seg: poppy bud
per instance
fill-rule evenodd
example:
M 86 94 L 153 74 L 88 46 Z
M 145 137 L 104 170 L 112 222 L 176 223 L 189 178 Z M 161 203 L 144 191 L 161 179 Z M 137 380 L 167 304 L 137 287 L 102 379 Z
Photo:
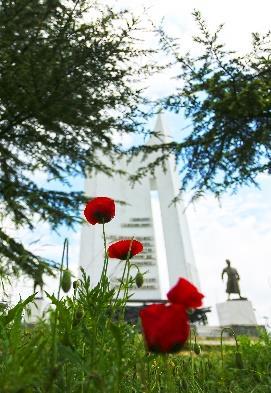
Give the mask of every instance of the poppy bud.
M 71 272 L 67 269 L 66 268 L 63 272 L 61 280 L 61 286 L 62 290 L 66 293 L 69 292 L 69 291 L 71 287 Z
M 78 288 L 79 284 L 79 280 L 75 280 L 74 282 L 73 280 L 73 288 L 74 290 Z
M 240 352 L 238 350 L 235 354 L 236 367 L 240 369 L 243 369 L 244 368 L 242 356 Z
M 139 272 L 138 272 L 135 278 L 135 281 L 138 288 L 142 287 L 142 286 L 144 282 L 143 274 Z
M 82 308 L 80 306 L 75 312 L 74 316 L 77 321 L 79 321 L 83 318 L 84 314 L 84 312 Z
M 200 355 L 201 352 L 201 348 L 199 344 L 197 342 L 196 344 L 195 342 L 194 346 L 193 350 L 194 348 L 194 353 L 198 355 Z

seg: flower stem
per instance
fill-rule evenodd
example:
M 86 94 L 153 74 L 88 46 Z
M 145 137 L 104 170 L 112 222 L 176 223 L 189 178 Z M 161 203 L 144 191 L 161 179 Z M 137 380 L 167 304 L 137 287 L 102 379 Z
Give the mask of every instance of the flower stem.
M 82 378 L 81 383 L 81 393 L 84 393 L 84 388 L 85 378 L 85 374 L 84 370 L 82 370 L 81 377 Z M 82 348 L 82 357 L 84 360 L 85 354 L 85 343 L 83 343 Z
M 116 302 L 118 299 L 121 289 L 122 285 L 123 285 L 123 281 L 125 276 L 126 269 L 128 264 L 128 262 L 126 259 L 125 264 L 122 276 L 121 281 L 119 286 L 117 295 L 115 299 L 115 305 L 116 303 Z
M 123 299 L 124 297 L 124 300 L 125 304 L 127 299 L 129 288 L 129 279 L 131 267 L 130 261 L 128 259 L 127 263 L 128 261 L 128 267 L 127 271 L 126 282 L 124 294 Z
M 105 228 L 104 221 L 102 224 L 103 239 L 104 247 L 104 262 L 102 271 L 100 279 L 100 282 L 103 289 L 105 290 L 106 284 L 105 280 L 107 272 L 108 265 L 108 261 L 107 248 L 106 241 Z
M 223 366 L 224 361 L 223 350 L 223 333 L 227 330 L 229 330 L 232 334 L 235 340 L 236 350 L 240 349 L 239 348 L 239 343 L 238 343 L 236 335 L 234 330 L 230 327 L 225 327 L 221 330 L 220 341 L 220 348 L 221 352 L 222 368 Z
M 57 353 L 56 336 L 57 338 L 57 329 L 58 309 L 58 303 L 57 303 L 55 311 L 55 315 L 54 322 L 52 330 L 52 365 L 53 369 L 56 365 Z M 61 283 L 63 269 L 65 252 L 66 250 L 66 264 L 68 269 L 68 240 L 66 237 L 64 240 L 62 256 L 60 270 L 59 286 L 58 287 L 57 301 L 59 302 L 60 297 Z
M 104 275 L 106 278 L 108 266 L 108 261 L 107 246 L 106 242 L 105 227 L 104 223 L 102 224 L 103 234 L 104 247 L 105 257 L 105 264 Z
M 128 286 L 128 282 L 129 278 L 128 276 L 130 271 L 130 260 L 132 244 L 134 239 L 134 237 L 132 237 L 128 252 L 124 268 L 120 284 L 119 286 L 117 295 L 115 299 L 115 303 L 114 303 L 115 305 L 118 298 L 122 287 L 124 283 L 125 274 L 127 266 L 128 266 L 128 275 L 127 273 L 128 280 L 126 277 L 126 284 L 124 287 L 125 289 L 123 299 L 125 299 L 126 290 L 126 286 Z

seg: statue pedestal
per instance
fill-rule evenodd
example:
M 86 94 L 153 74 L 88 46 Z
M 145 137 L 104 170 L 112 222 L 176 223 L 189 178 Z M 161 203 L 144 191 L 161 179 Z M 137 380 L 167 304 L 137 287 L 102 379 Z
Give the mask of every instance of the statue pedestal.
M 255 314 L 251 302 L 247 300 L 230 300 L 225 302 L 216 304 L 216 306 L 219 319 L 220 326 L 239 325 L 257 325 Z

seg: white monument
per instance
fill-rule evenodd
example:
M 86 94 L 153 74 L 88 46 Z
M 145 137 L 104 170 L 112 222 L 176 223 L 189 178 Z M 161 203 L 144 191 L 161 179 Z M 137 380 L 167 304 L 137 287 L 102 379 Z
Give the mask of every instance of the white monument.
M 142 242 L 144 246 L 144 252 L 134 257 L 132 262 L 137 264 L 141 272 L 147 272 L 144 278 L 144 285 L 140 288 L 133 288 L 133 299 L 164 299 L 166 293 L 171 286 L 175 285 L 179 277 L 185 277 L 199 287 L 198 274 L 193 255 L 183 203 L 171 204 L 172 199 L 178 194 L 179 186 L 179 179 L 173 156 L 166 162 L 166 173 L 161 167 L 156 168 L 155 176 L 147 176 L 139 183 L 132 187 L 125 177 L 117 175 L 111 178 L 102 173 L 92 174 L 85 182 L 85 193 L 91 197 L 100 196 L 106 196 L 119 201 L 125 201 L 127 205 L 116 204 L 116 216 L 112 221 L 106 224 L 106 234 L 108 244 L 117 240 L 134 238 Z M 87 223 L 83 225 L 81 238 L 80 263 L 90 277 L 91 282 L 94 286 L 100 278 L 103 262 L 103 252 L 102 225 L 92 226 Z M 112 259 L 109 261 L 108 274 L 112 285 L 117 285 L 125 262 Z M 128 166 L 125 160 L 118 162 L 116 169 L 126 170 L 130 173 L 136 173 L 137 169 L 148 161 L 142 162 L 142 156 L 133 159 Z M 161 115 L 158 115 L 155 130 L 161 134 L 161 139 L 154 136 L 150 138 L 148 144 L 157 144 L 168 139 L 162 124 Z M 158 157 L 158 153 L 153 153 L 148 160 Z

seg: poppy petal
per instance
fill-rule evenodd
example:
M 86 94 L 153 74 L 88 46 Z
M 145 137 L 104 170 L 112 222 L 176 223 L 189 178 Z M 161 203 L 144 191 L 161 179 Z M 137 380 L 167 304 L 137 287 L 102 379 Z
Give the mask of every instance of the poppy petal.
M 151 304 L 140 311 L 140 317 L 144 336 L 147 348 L 150 352 L 167 353 L 171 353 L 181 350 L 189 335 L 189 328 L 188 317 L 184 307 L 179 304 L 171 304 L 167 305 L 163 304 Z
M 98 223 L 100 224 L 109 222 L 110 221 L 114 218 L 115 214 L 115 203 L 113 199 L 106 197 L 98 197 L 91 199 L 86 205 L 84 212 L 85 217 L 90 224 L 94 225 Z
M 200 293 L 196 287 L 190 282 L 184 278 L 180 278 L 175 286 L 167 293 L 167 297 L 170 302 L 176 304 L 182 304 L 186 309 L 189 308 L 196 308 L 202 306 L 202 300 L 204 296 L 204 295 Z
M 128 239 L 126 240 L 121 240 L 112 244 L 108 247 L 108 255 L 110 258 L 114 258 L 124 260 L 126 260 L 130 251 L 130 258 L 134 256 L 143 251 L 143 247 L 142 243 L 134 239 L 132 240 Z

